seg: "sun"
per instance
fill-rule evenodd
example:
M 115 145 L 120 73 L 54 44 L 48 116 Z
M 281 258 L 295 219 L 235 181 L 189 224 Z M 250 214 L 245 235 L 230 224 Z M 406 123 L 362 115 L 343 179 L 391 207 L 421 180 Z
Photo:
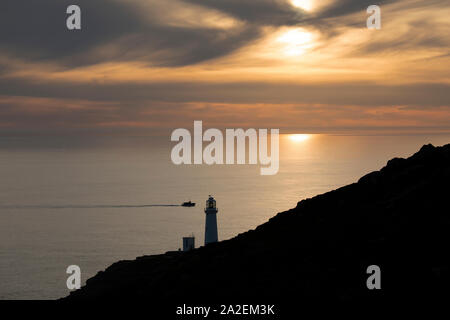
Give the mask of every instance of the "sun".
M 309 43 L 312 39 L 312 34 L 300 28 L 294 28 L 296 29 L 291 29 L 283 33 L 278 39 L 281 42 L 296 45 L 304 45 Z
M 313 8 L 313 0 L 291 0 L 292 5 L 296 7 L 300 8 L 307 11 L 311 11 Z
M 304 53 L 305 51 L 313 46 L 313 34 L 301 28 L 295 28 L 284 32 L 278 37 L 277 41 L 283 45 L 283 51 L 285 55 L 292 56 L 298 56 Z
M 308 134 L 292 134 L 288 136 L 291 141 L 298 142 L 302 142 L 307 140 L 310 139 L 311 136 Z

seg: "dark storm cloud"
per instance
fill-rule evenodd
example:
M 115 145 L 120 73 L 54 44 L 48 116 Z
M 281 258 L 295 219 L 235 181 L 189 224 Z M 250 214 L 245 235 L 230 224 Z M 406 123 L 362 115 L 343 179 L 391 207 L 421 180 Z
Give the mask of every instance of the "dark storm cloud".
M 63 61 L 69 57 L 74 57 L 87 51 L 96 46 L 106 43 L 126 34 L 140 29 L 143 25 L 136 16 L 132 9 L 125 5 L 114 1 L 98 0 L 93 1 L 81 0 L 76 2 L 82 7 L 82 31 L 69 31 L 66 27 L 66 8 L 73 2 L 64 0 L 41 0 L 37 1 L 23 0 L 3 0 L 0 4 L 0 50 L 28 60 L 53 60 L 57 62 Z
M 293 25 L 297 24 L 306 16 L 306 12 L 293 7 L 288 0 L 184 0 L 187 2 L 219 10 L 242 20 L 259 25 L 270 25 L 274 26 Z
M 347 0 L 339 0 L 331 2 L 328 6 L 321 9 L 316 15 L 316 19 L 320 20 L 326 18 L 334 17 L 338 17 L 354 13 L 359 12 L 365 13 L 367 8 L 372 5 L 381 5 L 390 3 L 399 2 L 400 0 Z
M 152 23 L 151 15 L 159 14 L 156 9 L 147 16 L 135 4 L 110 0 L 81 0 L 76 2 L 82 8 L 82 30 L 70 31 L 66 29 L 66 8 L 73 2 L 64 0 L 60 1 L 48 0 L 33 1 L 25 0 L 3 0 L 0 4 L 0 52 L 28 61 L 50 62 L 65 66 L 72 67 L 115 61 L 145 61 L 159 65 L 187 65 L 217 57 L 228 53 L 260 35 L 259 29 L 252 26 L 247 26 L 241 30 L 226 30 L 207 28 L 186 28 Z
M 300 25 L 308 26 L 317 30 L 321 33 L 322 38 L 332 41 L 336 37 L 342 33 L 341 27 L 366 28 L 367 8 L 372 5 L 379 5 L 379 6 L 396 2 L 400 2 L 403 0 L 379 0 L 375 1 L 371 0 L 335 0 L 327 3 L 327 5 L 322 7 L 318 10 L 301 21 Z M 345 16 L 356 13 L 361 13 L 361 19 L 355 20 L 346 19 Z
M 294 26 L 294 25 L 314 27 L 329 35 L 333 35 L 335 30 L 330 30 L 335 22 L 331 23 L 325 19 L 340 17 L 357 12 L 365 13 L 367 8 L 371 5 L 379 5 L 402 1 L 400 0 L 335 0 L 328 3 L 318 11 L 310 13 L 299 8 L 294 7 L 289 0 L 183 0 L 187 2 L 205 6 L 222 11 L 240 19 L 258 25 L 285 26 Z M 349 22 L 342 19 L 339 23 L 343 25 Z M 361 24 L 365 26 L 365 19 L 362 19 Z

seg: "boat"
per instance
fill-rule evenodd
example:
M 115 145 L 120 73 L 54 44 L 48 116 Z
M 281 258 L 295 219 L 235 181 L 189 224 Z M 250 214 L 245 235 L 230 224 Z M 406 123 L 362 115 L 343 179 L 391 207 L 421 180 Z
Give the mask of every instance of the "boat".
M 197 204 L 190 201 L 187 202 L 183 202 L 181 206 L 186 207 L 193 207 Z

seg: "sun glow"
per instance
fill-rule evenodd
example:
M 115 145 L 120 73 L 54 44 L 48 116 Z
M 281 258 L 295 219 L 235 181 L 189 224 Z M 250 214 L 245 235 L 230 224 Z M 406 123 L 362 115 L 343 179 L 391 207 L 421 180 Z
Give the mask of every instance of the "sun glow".
M 296 7 L 300 8 L 304 10 L 309 11 L 313 9 L 313 0 L 291 0 L 292 5 Z
M 302 142 L 307 140 L 310 139 L 311 136 L 308 134 L 292 134 L 288 136 L 291 141 L 298 142 Z
M 286 55 L 291 56 L 298 56 L 304 53 L 307 49 L 312 47 L 313 41 L 313 34 L 301 28 L 296 28 L 285 32 L 279 37 L 278 36 L 278 41 L 285 45 L 283 50 Z

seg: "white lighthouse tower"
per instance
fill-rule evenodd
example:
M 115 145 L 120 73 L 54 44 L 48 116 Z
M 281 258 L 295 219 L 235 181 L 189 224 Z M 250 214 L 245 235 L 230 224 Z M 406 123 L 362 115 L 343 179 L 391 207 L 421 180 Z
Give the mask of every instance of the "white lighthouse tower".
M 217 214 L 218 210 L 216 207 L 216 200 L 210 195 L 208 200 L 206 202 L 205 212 L 206 216 L 205 231 L 205 246 L 209 243 L 217 242 L 218 240 L 217 221 Z

